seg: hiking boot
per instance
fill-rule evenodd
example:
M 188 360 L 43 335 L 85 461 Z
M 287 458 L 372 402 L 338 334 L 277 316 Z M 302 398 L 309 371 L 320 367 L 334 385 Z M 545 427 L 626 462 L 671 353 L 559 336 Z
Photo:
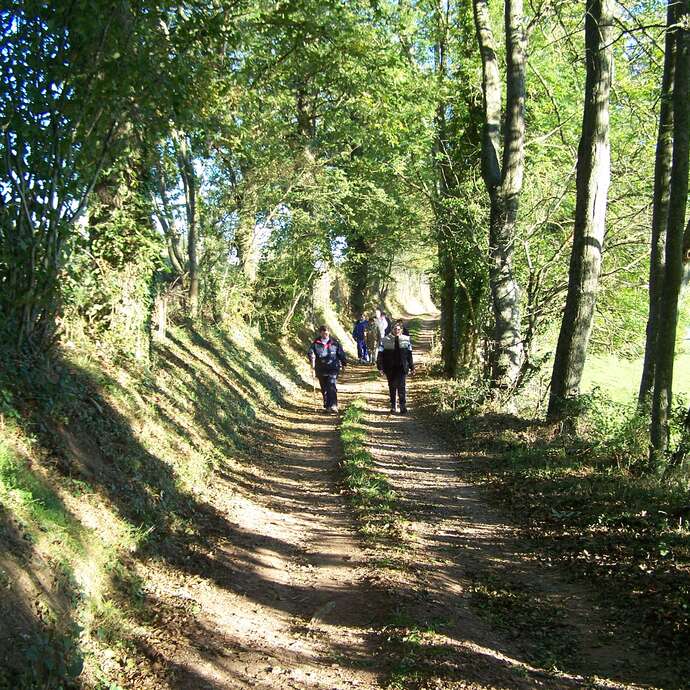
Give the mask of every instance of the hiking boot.
M 333 413 L 337 414 L 338 412 L 338 407 L 337 405 L 333 405 L 330 407 L 330 411 Z
M 400 409 L 400 414 L 407 414 L 408 410 L 406 407 L 404 407 Z
M 393 405 L 390 409 L 390 414 L 395 414 L 397 411 L 396 407 L 394 406 Z

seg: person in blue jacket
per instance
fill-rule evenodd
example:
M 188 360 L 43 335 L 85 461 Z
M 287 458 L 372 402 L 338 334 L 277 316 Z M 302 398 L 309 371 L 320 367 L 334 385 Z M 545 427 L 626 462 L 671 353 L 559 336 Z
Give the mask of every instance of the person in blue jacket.
M 342 347 L 338 341 L 331 338 L 328 326 L 322 325 L 319 328 L 319 335 L 312 343 L 308 351 L 308 356 L 315 374 L 319 381 L 323 399 L 323 408 L 338 413 L 337 398 L 337 377 L 340 371 L 345 369 L 346 363 L 346 358 Z
M 369 354 L 366 339 L 368 324 L 367 318 L 363 315 L 361 315 L 358 321 L 355 323 L 352 335 L 357 345 L 357 352 L 359 361 L 366 364 L 369 360 Z

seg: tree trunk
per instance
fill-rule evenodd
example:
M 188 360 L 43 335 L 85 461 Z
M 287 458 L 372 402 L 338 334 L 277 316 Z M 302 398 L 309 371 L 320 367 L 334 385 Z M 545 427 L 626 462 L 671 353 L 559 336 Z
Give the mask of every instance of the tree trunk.
M 612 0 L 587 0 L 585 21 L 586 81 L 582 132 L 579 144 L 576 185 L 576 203 L 573 246 L 570 263 L 568 291 L 553 367 L 548 412 L 548 419 L 555 419 L 565 414 L 569 399 L 579 396 L 581 379 L 592 325 L 600 275 L 610 171 L 609 118 L 609 99 L 612 75 Z
M 457 367 L 456 338 L 456 325 L 455 321 L 456 311 L 456 274 L 454 261 L 449 245 L 448 239 L 443 236 L 441 231 L 438 243 L 439 271 L 442 283 L 441 288 L 441 350 L 444 374 L 449 377 L 455 376 Z
M 195 319 L 198 314 L 199 290 L 198 259 L 198 247 L 196 201 L 196 177 L 193 165 L 193 160 L 191 146 L 188 136 L 184 135 L 178 137 L 178 164 L 184 187 L 188 237 L 187 248 L 188 252 L 189 284 L 188 296 L 189 300 L 189 317 Z
M 674 27 L 678 5 L 676 0 L 668 0 L 667 13 L 667 26 L 665 40 L 665 58 L 661 89 L 661 101 L 655 162 L 649 284 L 649 310 L 646 331 L 645 355 L 638 396 L 638 405 L 641 407 L 648 403 L 654 385 L 656 344 L 661 304 L 660 300 L 664 269 L 664 251 L 666 227 L 667 223 L 673 149 L 673 107 L 672 102 L 674 85 L 675 65 Z
M 447 203 L 451 195 L 450 184 L 452 173 L 449 158 L 449 146 L 447 130 L 446 112 L 448 105 L 445 92 L 447 76 L 448 6 L 437 0 L 434 9 L 434 14 L 436 37 L 434 49 L 435 57 L 435 72 L 439 94 L 435 118 L 435 132 L 432 151 L 435 180 L 434 189 L 434 207 L 437 241 L 437 250 L 441 283 L 441 352 L 444 374 L 452 378 L 456 372 L 456 340 L 455 325 L 456 293 L 455 270 L 452 247 L 453 241 L 449 225 L 449 208 Z
M 258 270 L 257 253 L 255 245 L 256 215 L 256 201 L 253 189 L 247 189 L 243 195 L 239 212 L 239 219 L 235 234 L 235 243 L 242 272 L 249 286 L 253 286 L 256 282 Z
M 497 389 L 510 389 L 517 379 L 523 359 L 519 303 L 519 287 L 512 268 L 512 260 L 519 201 L 524 169 L 525 48 L 522 0 L 505 0 L 506 82 L 507 91 L 502 160 L 499 164 L 499 152 L 501 113 L 501 83 L 487 0 L 474 0 L 474 13 L 483 71 L 484 131 L 482 146 L 482 173 L 490 200 L 489 239 L 489 277 L 495 326 L 491 354 L 492 388 Z
M 479 334 L 477 322 L 477 310 L 481 299 L 483 284 L 476 279 L 468 285 L 457 271 L 455 277 L 458 288 L 456 303 L 456 336 L 458 344 L 456 356 L 456 369 L 470 367 L 476 358 L 477 343 Z
M 682 0 L 679 4 L 675 37 L 676 67 L 673 100 L 674 136 L 670 194 L 666 238 L 664 279 L 661 291 L 661 304 L 657 341 L 656 370 L 652 406 L 650 434 L 651 447 L 650 456 L 653 461 L 660 461 L 668 449 L 669 436 L 668 419 L 672 402 L 672 386 L 679 294 L 683 272 L 683 239 L 688 189 L 688 172 L 690 144 L 689 90 L 688 85 L 690 77 L 690 0 Z
M 350 277 L 351 288 L 350 295 L 350 304 L 353 318 L 357 320 L 365 311 L 367 300 L 369 277 L 369 250 L 365 240 L 360 234 L 356 234 L 350 240 L 351 244 L 350 248 L 354 256 L 351 262 Z

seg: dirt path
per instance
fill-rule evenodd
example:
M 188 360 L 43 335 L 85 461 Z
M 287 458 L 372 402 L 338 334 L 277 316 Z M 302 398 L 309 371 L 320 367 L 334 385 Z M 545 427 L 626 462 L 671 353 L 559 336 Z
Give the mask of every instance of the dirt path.
M 367 688 L 376 687 L 379 673 L 376 663 L 377 632 L 390 605 L 385 594 L 367 582 L 367 557 L 357 542 L 345 500 L 337 486 L 337 418 L 313 414 L 308 397 L 298 405 L 275 413 L 276 441 L 261 447 L 262 463 L 235 467 L 216 488 L 214 505 L 227 524 L 227 533 L 217 533 L 206 553 L 199 554 L 199 563 L 189 565 L 182 583 L 162 567 L 154 595 L 174 608 L 176 599 L 194 603 L 184 607 L 183 621 L 175 647 L 158 646 L 149 656 L 159 657 L 159 665 L 167 670 L 169 688 Z
M 655 687 L 664 671 L 655 667 L 654 659 L 645 659 L 615 622 L 607 619 L 589 591 L 539 562 L 513 526 L 486 504 L 480 489 L 463 480 L 458 472 L 458 457 L 414 412 L 415 379 L 410 379 L 412 411 L 408 416 L 390 415 L 386 386 L 371 372 L 361 372 L 346 387 L 349 395 L 366 398 L 369 447 L 378 467 L 397 493 L 406 524 L 403 537 L 404 573 L 391 586 L 409 624 L 426 631 L 415 657 L 420 676 L 428 677 L 420 687 L 457 688 L 624 688 Z M 426 320 L 420 340 L 422 369 L 434 322 Z M 568 672 L 553 670 L 555 662 Z
M 448 688 L 644 688 L 652 671 L 635 667 L 625 640 L 610 640 L 615 628 L 602 619 L 587 593 L 536 561 L 509 525 L 485 505 L 478 490 L 457 475 L 457 460 L 413 412 L 405 417 L 388 415 L 385 385 L 368 366 L 352 367 L 341 386 L 342 404 L 357 396 L 366 399 L 370 452 L 397 492 L 405 520 L 402 541 L 397 545 L 366 547 L 356 535 L 356 527 L 339 483 L 337 417 L 314 411 L 309 394 L 274 414 L 275 440 L 260 447 L 262 462 L 232 467 L 216 486 L 213 505 L 219 519 L 209 529 L 208 547 L 189 562 L 149 564 L 158 575 L 146 594 L 160 612 L 160 627 L 176 632 L 147 639 L 144 650 L 160 670 L 161 687 L 180 689 L 255 688 L 277 690 L 306 688 L 335 689 L 384 687 L 388 679 L 397 678 L 401 687 Z M 549 671 L 555 658 L 569 660 L 568 673 Z M 396 626 L 416 633 L 391 641 Z M 422 351 L 428 347 L 430 321 L 420 341 Z

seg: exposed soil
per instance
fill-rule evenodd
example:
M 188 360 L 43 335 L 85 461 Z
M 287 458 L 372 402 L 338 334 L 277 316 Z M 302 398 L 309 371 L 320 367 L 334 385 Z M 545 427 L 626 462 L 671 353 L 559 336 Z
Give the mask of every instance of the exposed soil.
M 207 548 L 179 563 L 172 557 L 145 564 L 149 574 L 148 605 L 157 610 L 155 631 L 142 636 L 142 650 L 155 664 L 156 677 L 145 682 L 151 687 L 184 688 L 340 689 L 385 687 L 394 678 L 400 687 L 449 688 L 632 688 L 667 687 L 653 659 L 645 658 L 583 586 L 535 558 L 514 527 L 484 501 L 481 491 L 460 477 L 456 456 L 414 411 L 415 378 L 410 380 L 412 410 L 407 416 L 389 416 L 386 386 L 371 366 L 351 366 L 340 385 L 341 407 L 355 396 L 367 400 L 368 448 L 399 496 L 403 527 L 399 543 L 369 545 L 360 538 L 341 483 L 337 418 L 320 410 L 309 391 L 288 407 L 275 410 L 273 441 L 257 445 L 255 463 L 231 467 L 216 485 L 213 501 L 217 520 L 208 526 Z M 402 628 L 420 631 L 416 643 L 398 633 Z M 419 347 L 428 350 L 429 321 Z

